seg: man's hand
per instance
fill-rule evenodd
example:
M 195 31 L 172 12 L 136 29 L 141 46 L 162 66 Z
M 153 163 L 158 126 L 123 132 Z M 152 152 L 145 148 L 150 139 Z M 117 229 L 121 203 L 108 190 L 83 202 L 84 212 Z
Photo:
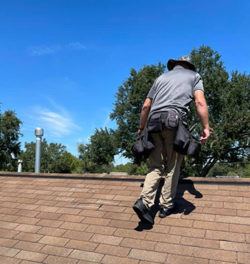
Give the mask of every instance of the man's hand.
M 139 136 L 142 134 L 143 130 L 144 129 L 138 129 L 137 134 Z
M 194 93 L 194 95 L 196 111 L 201 121 L 202 127 L 203 125 L 203 130 L 201 134 L 200 140 L 203 145 L 209 137 L 212 131 L 212 130 L 209 126 L 209 120 L 208 109 L 204 93 L 202 90 L 196 90 Z
M 200 137 L 201 144 L 204 144 L 207 140 L 211 134 L 213 130 L 212 128 L 205 128 L 205 130 L 204 128 Z

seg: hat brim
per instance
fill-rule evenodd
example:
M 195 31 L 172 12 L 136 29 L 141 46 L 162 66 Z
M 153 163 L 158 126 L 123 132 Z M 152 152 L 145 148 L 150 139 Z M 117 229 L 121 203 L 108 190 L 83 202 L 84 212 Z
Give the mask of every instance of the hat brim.
M 191 63 L 187 61 L 179 60 L 170 59 L 167 64 L 168 71 L 169 70 L 171 70 L 177 65 L 185 64 L 190 70 L 195 71 L 196 71 L 196 67 Z

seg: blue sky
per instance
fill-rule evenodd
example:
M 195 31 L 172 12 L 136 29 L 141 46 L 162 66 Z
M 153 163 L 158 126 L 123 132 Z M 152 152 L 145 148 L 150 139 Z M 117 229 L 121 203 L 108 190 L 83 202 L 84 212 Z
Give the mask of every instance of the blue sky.
M 178 0 L 172 1 L 156 0 L 152 1 L 142 0 L 133 1 L 127 0 L 71 0 L 30 0 L 6 1 L 1 0 L 0 19 L 0 98 L 2 112 L 11 108 L 23 122 L 22 129 L 22 143 L 34 140 L 34 128 L 39 126 L 45 128 L 45 137 L 50 142 L 57 142 L 66 145 L 70 152 L 77 155 L 77 143 L 87 143 L 95 128 L 108 127 L 114 128 L 116 123 L 109 121 L 109 115 L 113 108 L 116 93 L 119 86 L 127 79 L 131 68 L 139 69 L 145 65 L 161 62 L 165 63 L 169 58 L 176 58 L 187 53 L 203 44 L 210 46 L 221 54 L 226 67 L 228 71 L 236 70 L 249 73 L 250 43 L 250 2 L 246 0 L 238 1 L 225 0 L 215 1 Z

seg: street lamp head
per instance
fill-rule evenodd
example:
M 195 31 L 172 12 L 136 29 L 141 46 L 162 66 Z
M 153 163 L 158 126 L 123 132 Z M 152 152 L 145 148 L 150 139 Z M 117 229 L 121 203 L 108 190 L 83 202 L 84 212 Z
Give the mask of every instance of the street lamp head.
M 42 137 L 44 133 L 44 130 L 41 128 L 36 128 L 35 131 L 35 136 L 40 137 Z

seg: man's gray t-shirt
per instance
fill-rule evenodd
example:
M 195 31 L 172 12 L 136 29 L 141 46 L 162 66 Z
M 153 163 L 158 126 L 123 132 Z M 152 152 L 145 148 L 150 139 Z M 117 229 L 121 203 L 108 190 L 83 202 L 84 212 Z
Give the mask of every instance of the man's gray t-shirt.
M 201 78 L 199 74 L 191 70 L 185 69 L 184 67 L 177 65 L 174 69 L 170 71 L 159 76 L 155 81 L 147 96 L 147 97 L 152 99 L 152 106 L 150 112 L 166 111 L 168 109 L 173 108 L 177 110 L 185 117 L 188 112 L 190 103 L 192 102 L 194 93 L 196 90 L 200 90 L 204 91 L 203 84 Z

